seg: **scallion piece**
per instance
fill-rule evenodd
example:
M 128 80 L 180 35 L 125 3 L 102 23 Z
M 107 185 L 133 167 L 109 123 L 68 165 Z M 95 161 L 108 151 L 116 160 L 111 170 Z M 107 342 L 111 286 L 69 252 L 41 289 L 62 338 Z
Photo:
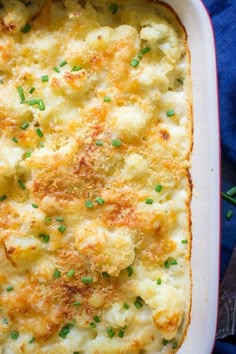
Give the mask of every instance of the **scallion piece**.
M 46 217 L 45 220 L 46 223 L 50 223 L 52 220 L 52 218 L 50 217 Z
M 73 277 L 75 273 L 74 269 L 70 269 L 67 274 L 67 277 L 71 278 L 72 277 Z
M 61 67 L 65 66 L 67 63 L 67 62 L 68 61 L 64 60 L 58 65 Z
M 25 97 L 23 89 L 21 86 L 18 86 L 17 89 L 20 96 L 21 101 L 22 103 L 25 102 Z
M 43 147 L 45 146 L 41 140 L 38 144 L 38 146 Z
M 106 331 L 108 335 L 109 338 L 113 338 L 115 335 L 115 333 L 112 328 L 108 328 Z
M 102 272 L 102 276 L 105 278 L 110 278 L 110 275 L 106 272 Z
M 172 109 L 173 110 L 168 110 L 166 113 L 167 117 L 170 117 L 175 115 L 175 111 Z
M 96 199 L 96 201 L 99 205 L 103 205 L 105 203 L 104 199 L 100 197 L 96 197 L 95 201 Z
M 122 338 L 124 337 L 124 333 L 126 333 L 122 330 L 120 330 L 118 334 L 119 337 Z
M 19 336 L 19 332 L 14 330 L 14 331 L 11 332 L 11 339 L 16 340 L 17 340 Z
M 83 276 L 81 277 L 82 283 L 86 284 L 90 284 L 93 283 L 93 278 L 90 276 Z
M 39 104 L 39 100 L 37 99 L 32 99 L 27 101 L 28 105 L 33 106 L 34 105 L 38 105 Z
M 50 239 L 50 236 L 45 234 L 39 234 L 39 238 L 41 238 L 43 242 L 48 243 Z
M 177 265 L 177 260 L 173 259 L 171 259 L 170 261 L 169 259 L 169 264 L 172 265 Z
M 153 199 L 149 198 L 147 199 L 146 199 L 145 203 L 148 204 L 153 204 L 154 200 L 153 202 Z
M 97 140 L 95 144 L 98 146 L 102 146 L 104 144 L 103 141 L 98 140 L 98 142 Z
M 19 178 L 18 183 L 22 190 L 25 190 L 26 188 L 26 187 L 22 180 L 20 179 Z
M 179 78 L 177 78 L 176 81 L 182 85 L 184 84 L 184 83 L 183 79 Z
M 131 277 L 134 272 L 133 268 L 130 266 L 126 268 L 126 269 L 128 273 L 128 277 Z
M 60 233 L 64 233 L 66 229 L 66 228 L 64 225 L 60 225 L 58 228 L 58 230 Z
M 111 97 L 107 96 L 104 97 L 104 102 L 108 102 L 106 103 L 111 102 Z
M 140 61 L 137 59 L 132 59 L 130 63 L 131 66 L 136 67 L 139 65 Z
M 36 131 L 37 134 L 40 138 L 44 136 L 44 135 L 41 129 L 39 128 L 37 128 Z
M 63 222 L 64 220 L 64 218 L 62 217 L 56 217 L 56 221 Z
M 35 87 L 31 87 L 31 89 L 29 91 L 30 95 L 31 94 L 35 91 Z
M 9 323 L 7 318 L 4 318 L 3 320 L 4 324 L 8 325 Z
M 177 341 L 176 343 L 175 341 L 172 346 L 173 349 L 177 349 L 178 345 Z
M 116 3 L 112 3 L 109 7 L 109 9 L 112 13 L 114 15 L 117 13 L 118 9 L 118 5 Z
M 180 242 L 183 244 L 187 244 L 189 242 L 187 241 L 189 240 L 185 239 Z
M 234 197 L 235 194 L 236 196 L 236 186 L 235 186 L 231 188 L 226 192 L 228 196 L 229 195 L 230 197 Z
M 164 339 L 163 338 L 162 343 L 165 347 L 166 346 L 168 342 L 168 340 Z
M 159 277 L 157 280 L 157 284 L 159 285 L 163 282 L 162 281 Z
M 23 28 L 22 28 L 21 32 L 25 34 L 29 32 L 32 26 L 28 23 L 27 22 Z
M 78 66 L 74 66 L 71 70 L 71 72 L 79 71 L 82 70 L 82 67 Z
M 135 307 L 138 309 L 142 308 L 143 306 L 142 302 L 140 301 L 140 297 L 137 297 L 135 301 L 134 302 Z
M 141 51 L 142 54 L 146 54 L 147 53 L 151 50 L 150 47 L 144 47 L 146 48 L 142 48 Z
M 159 193 L 160 193 L 163 187 L 162 185 L 158 184 L 157 186 L 156 184 L 155 191 Z
M 231 219 L 233 215 L 233 211 L 232 210 L 228 210 L 226 216 L 227 220 L 230 220 Z
M 38 102 L 38 106 L 40 111 L 44 111 L 45 109 L 45 105 L 42 99 L 39 99 Z
M 26 158 L 30 158 L 32 154 L 32 152 L 26 152 L 25 155 Z
M 70 330 L 73 326 L 74 328 L 75 322 L 75 320 L 74 320 L 70 323 L 69 323 L 62 327 L 59 333 L 59 336 L 64 339 L 65 339 L 70 332 Z
M 115 147 L 120 147 L 122 145 L 122 141 L 119 139 L 116 139 L 112 140 L 112 146 Z
M 57 269 L 56 268 L 53 274 L 53 277 L 56 278 L 60 278 L 61 274 L 61 273 L 62 272 Z
M 92 201 L 91 200 L 87 200 L 86 202 L 85 200 L 85 207 L 89 209 L 95 208 L 94 207 L 94 205 Z
M 12 141 L 15 141 L 13 142 L 18 143 L 19 142 L 17 138 L 15 137 L 13 137 Z
M 47 75 L 42 75 L 41 77 L 41 81 L 44 82 L 48 82 L 49 80 L 49 76 Z
M 222 198 L 231 203 L 235 205 L 236 205 L 236 199 L 233 198 L 226 193 L 222 192 L 221 194 Z
M 168 260 L 164 262 L 164 265 L 166 269 L 170 268 L 170 264 Z
M 124 303 L 123 306 L 124 309 L 128 310 L 129 309 L 129 305 L 126 303 Z
M 60 73 L 60 71 L 57 67 L 53 67 L 53 69 L 56 73 Z
M 96 324 L 93 322 L 91 322 L 90 325 L 91 328 L 96 328 Z
M 26 130 L 29 126 L 29 124 L 30 123 L 26 122 L 22 124 L 21 127 L 22 130 Z
M 30 344 L 36 341 L 36 338 L 34 337 L 32 337 L 29 341 Z
M 2 195 L 0 198 L 0 202 L 1 202 L 7 199 L 7 196 L 6 195 Z
M 13 290 L 14 289 L 13 286 L 8 286 L 6 289 L 7 292 L 9 292 Z
M 81 302 L 77 301 L 78 302 L 74 302 L 73 305 L 74 306 L 80 306 L 81 304 Z
M 96 316 L 93 318 L 96 323 L 99 323 L 100 322 L 100 318 L 97 316 Z
M 38 205 L 36 204 L 32 204 L 32 207 L 37 209 L 38 207 Z

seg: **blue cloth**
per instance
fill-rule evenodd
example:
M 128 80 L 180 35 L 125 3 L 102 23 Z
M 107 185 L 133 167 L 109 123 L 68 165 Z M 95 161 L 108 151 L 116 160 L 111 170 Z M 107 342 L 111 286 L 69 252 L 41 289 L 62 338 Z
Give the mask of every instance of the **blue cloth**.
M 236 185 L 236 97 L 236 0 L 202 0 L 207 8 L 212 20 L 216 42 L 218 69 L 219 90 L 220 102 L 221 143 L 222 151 L 222 190 L 226 191 L 231 187 Z M 220 278 L 222 279 L 235 245 L 236 241 L 236 207 L 223 200 L 222 205 L 222 224 L 221 263 L 221 271 Z M 236 338 L 227 338 L 223 341 L 216 341 L 214 347 L 213 354 L 236 354 Z M 234 214 L 232 219 L 229 221 L 226 220 L 226 214 L 228 210 L 232 210 Z

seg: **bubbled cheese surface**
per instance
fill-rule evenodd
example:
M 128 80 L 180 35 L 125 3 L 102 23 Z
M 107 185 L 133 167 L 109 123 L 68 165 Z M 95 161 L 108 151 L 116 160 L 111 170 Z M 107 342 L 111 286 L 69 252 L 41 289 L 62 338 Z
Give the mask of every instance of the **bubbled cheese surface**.
M 190 279 L 190 256 L 191 240 L 189 203 L 192 195 L 188 169 L 192 142 L 192 125 L 189 92 L 189 58 L 184 30 L 171 10 L 162 5 L 140 0 L 110 2 L 105 0 L 21 1 L 1 1 L 0 18 L 0 257 L 0 353 L 9 354 L 27 353 L 134 354 L 173 353 L 181 344 L 189 321 L 191 284 Z

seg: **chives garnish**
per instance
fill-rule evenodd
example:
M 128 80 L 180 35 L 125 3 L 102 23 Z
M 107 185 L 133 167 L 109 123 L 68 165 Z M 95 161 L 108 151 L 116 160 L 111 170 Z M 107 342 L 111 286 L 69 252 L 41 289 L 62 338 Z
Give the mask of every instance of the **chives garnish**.
M 231 203 L 235 205 L 236 205 L 236 199 L 233 198 L 226 193 L 222 192 L 221 194 L 222 198 Z
M 96 324 L 93 322 L 91 322 L 90 325 L 91 328 L 96 328 Z
M 38 205 L 36 204 L 32 204 L 33 209 L 34 208 L 38 208 Z
M 96 316 L 93 318 L 96 323 L 99 323 L 100 322 L 100 318 L 97 316 Z
M 25 97 L 23 89 L 21 86 L 18 86 L 17 89 L 21 99 L 21 102 L 24 102 L 25 101 Z
M 29 341 L 30 344 L 36 341 L 36 338 L 34 337 L 32 337 Z
M 48 243 L 50 239 L 50 236 L 45 234 L 39 234 L 39 238 L 41 238 L 43 242 Z
M 19 142 L 17 138 L 15 137 L 13 137 L 12 141 L 15 141 L 13 142 L 18 143 Z
M 154 200 L 153 202 L 153 199 L 149 198 L 147 199 L 146 199 L 145 203 L 148 204 L 153 204 Z
M 141 53 L 144 54 L 148 53 L 151 49 L 148 47 L 143 48 L 141 49 Z
M 174 342 L 172 347 L 173 349 L 177 349 L 178 345 L 178 343 L 176 342 Z
M 30 95 L 31 94 L 35 91 L 35 87 L 31 87 L 31 89 L 29 91 Z
M 135 307 L 138 309 L 142 308 L 143 306 L 142 302 L 140 301 L 140 297 L 137 297 L 135 301 L 134 302 Z
M 26 158 L 30 158 L 32 154 L 32 152 L 26 152 L 25 155 Z
M 54 67 L 53 70 L 58 73 L 60 73 L 60 70 L 56 67 Z
M 233 211 L 232 210 L 228 210 L 226 216 L 227 220 L 230 220 L 231 219 L 233 215 Z
M 6 195 L 2 195 L 0 198 L 0 202 L 1 202 L 7 199 L 7 196 Z
M 86 284 L 90 284 L 93 283 L 93 278 L 89 276 L 83 276 L 81 277 L 82 283 Z
M 130 266 L 126 268 L 127 272 L 128 272 L 128 276 L 131 277 L 134 271 L 132 267 Z
M 41 81 L 44 82 L 48 82 L 49 80 L 49 79 L 48 75 L 42 75 L 41 77 Z
M 170 264 L 169 261 L 165 261 L 164 264 L 166 269 L 170 268 Z
M 63 222 L 64 220 L 64 218 L 62 217 L 56 217 L 56 221 Z
M 22 180 L 20 178 L 18 181 L 19 186 L 23 189 L 21 190 L 25 190 L 26 188 L 26 187 Z
M 177 264 L 177 260 L 173 259 L 169 261 L 169 264 L 172 265 L 176 265 Z
M 19 332 L 14 330 L 14 331 L 11 332 L 11 339 L 16 340 L 19 336 Z
M 13 286 L 8 286 L 6 289 L 7 292 L 9 292 L 13 290 L 14 289 Z
M 234 197 L 235 194 L 236 196 L 236 186 L 235 186 L 231 188 L 226 192 L 228 196 L 229 195 L 230 197 Z
M 27 22 L 23 28 L 22 28 L 21 32 L 25 34 L 29 32 L 32 26 L 28 23 Z
M 102 272 L 102 276 L 105 278 L 109 278 L 111 276 L 106 272 Z
M 140 59 L 144 58 L 143 57 L 143 54 L 141 53 L 140 53 L 136 56 Z
M 38 102 L 39 109 L 40 111 L 44 111 L 45 109 L 45 105 L 42 99 L 39 99 Z
M 21 127 L 22 130 L 26 130 L 29 126 L 29 124 L 30 123 L 26 122 L 22 124 Z
M 112 13 L 114 15 L 117 13 L 118 9 L 118 5 L 116 3 L 112 3 L 109 7 L 109 9 Z
M 65 339 L 70 332 L 70 328 L 74 327 L 75 323 L 75 320 L 72 320 L 72 322 L 67 324 L 61 328 L 60 332 L 59 330 L 59 336 L 64 339 Z
M 94 205 L 92 201 L 91 200 L 87 200 L 86 202 L 85 200 L 85 204 L 86 208 L 91 209 L 95 206 Z
M 182 85 L 183 85 L 184 81 L 182 80 L 184 79 L 178 78 L 175 80 Z
M 132 59 L 130 63 L 131 66 L 136 67 L 138 66 L 140 61 L 137 59 Z
M 98 140 L 98 142 L 97 140 L 95 144 L 98 146 L 102 146 L 104 144 L 103 141 Z
M 74 276 L 75 272 L 74 269 L 70 269 L 67 274 L 67 277 L 71 277 L 70 278 Z
M 50 217 L 46 217 L 45 220 L 46 223 L 50 223 L 52 220 L 52 218 Z
M 165 347 L 166 344 L 167 346 L 168 340 L 164 339 L 163 338 L 162 343 Z
M 124 303 L 123 306 L 124 309 L 128 310 L 129 309 L 129 305 L 126 303 Z
M 61 271 L 60 271 L 57 269 L 56 268 L 53 274 L 54 279 L 55 278 L 59 278 L 61 275 Z
M 122 141 L 119 139 L 116 139 L 112 140 L 112 146 L 115 147 L 120 147 L 122 145 Z
M 187 244 L 189 242 L 187 241 L 189 240 L 185 239 L 180 242 L 183 244 Z
M 3 320 L 4 324 L 8 325 L 9 323 L 7 319 L 8 318 L 4 318 Z
M 42 144 L 44 143 L 40 141 L 38 144 L 38 146 L 43 147 L 46 145 Z
M 113 338 L 115 334 L 115 333 L 112 328 L 108 328 L 106 331 L 108 335 L 109 338 Z
M 162 281 L 159 277 L 157 280 L 157 284 L 159 285 L 163 282 Z
M 96 199 L 95 199 L 98 204 L 101 205 L 105 203 L 104 199 L 100 197 L 96 197 Z
M 108 102 L 106 103 L 111 102 L 111 97 L 107 96 L 104 97 L 104 102 Z
M 74 302 L 73 305 L 74 306 L 80 306 L 81 304 L 81 302 L 77 301 L 78 302 Z
M 39 100 L 37 99 L 32 99 L 27 101 L 28 105 L 32 106 L 35 105 L 39 104 Z
M 175 115 L 175 111 L 172 109 L 173 110 L 168 110 L 166 113 L 167 117 L 170 117 Z
M 67 63 L 67 62 L 68 61 L 64 60 L 58 65 L 61 67 L 65 66 Z
M 62 233 L 64 233 L 66 229 L 67 228 L 63 225 L 61 225 L 58 227 L 58 231 Z
M 74 66 L 71 70 L 71 72 L 78 71 L 82 70 L 82 67 L 78 66 Z
M 122 330 L 120 330 L 118 334 L 119 337 L 122 338 L 124 337 L 124 331 Z
M 40 128 L 38 128 L 37 127 L 36 132 L 39 137 L 43 137 L 44 135 Z
M 163 187 L 162 185 L 158 184 L 157 186 L 156 184 L 155 191 L 157 192 L 161 192 L 161 191 Z

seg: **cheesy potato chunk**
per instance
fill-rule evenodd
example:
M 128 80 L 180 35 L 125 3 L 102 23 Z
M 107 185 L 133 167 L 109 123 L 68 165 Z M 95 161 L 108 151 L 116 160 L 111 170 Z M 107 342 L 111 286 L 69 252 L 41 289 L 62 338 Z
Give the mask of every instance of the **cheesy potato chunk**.
M 78 353 L 83 354 L 140 354 L 173 353 L 181 346 L 189 323 L 191 296 L 190 266 L 191 232 L 190 211 L 191 187 L 189 171 L 192 142 L 192 127 L 188 48 L 186 34 L 178 18 L 167 5 L 143 0 L 118 1 L 98 0 L 3 0 L 0 6 L 0 257 L 0 353 L 15 354 L 21 353 L 50 354 Z

